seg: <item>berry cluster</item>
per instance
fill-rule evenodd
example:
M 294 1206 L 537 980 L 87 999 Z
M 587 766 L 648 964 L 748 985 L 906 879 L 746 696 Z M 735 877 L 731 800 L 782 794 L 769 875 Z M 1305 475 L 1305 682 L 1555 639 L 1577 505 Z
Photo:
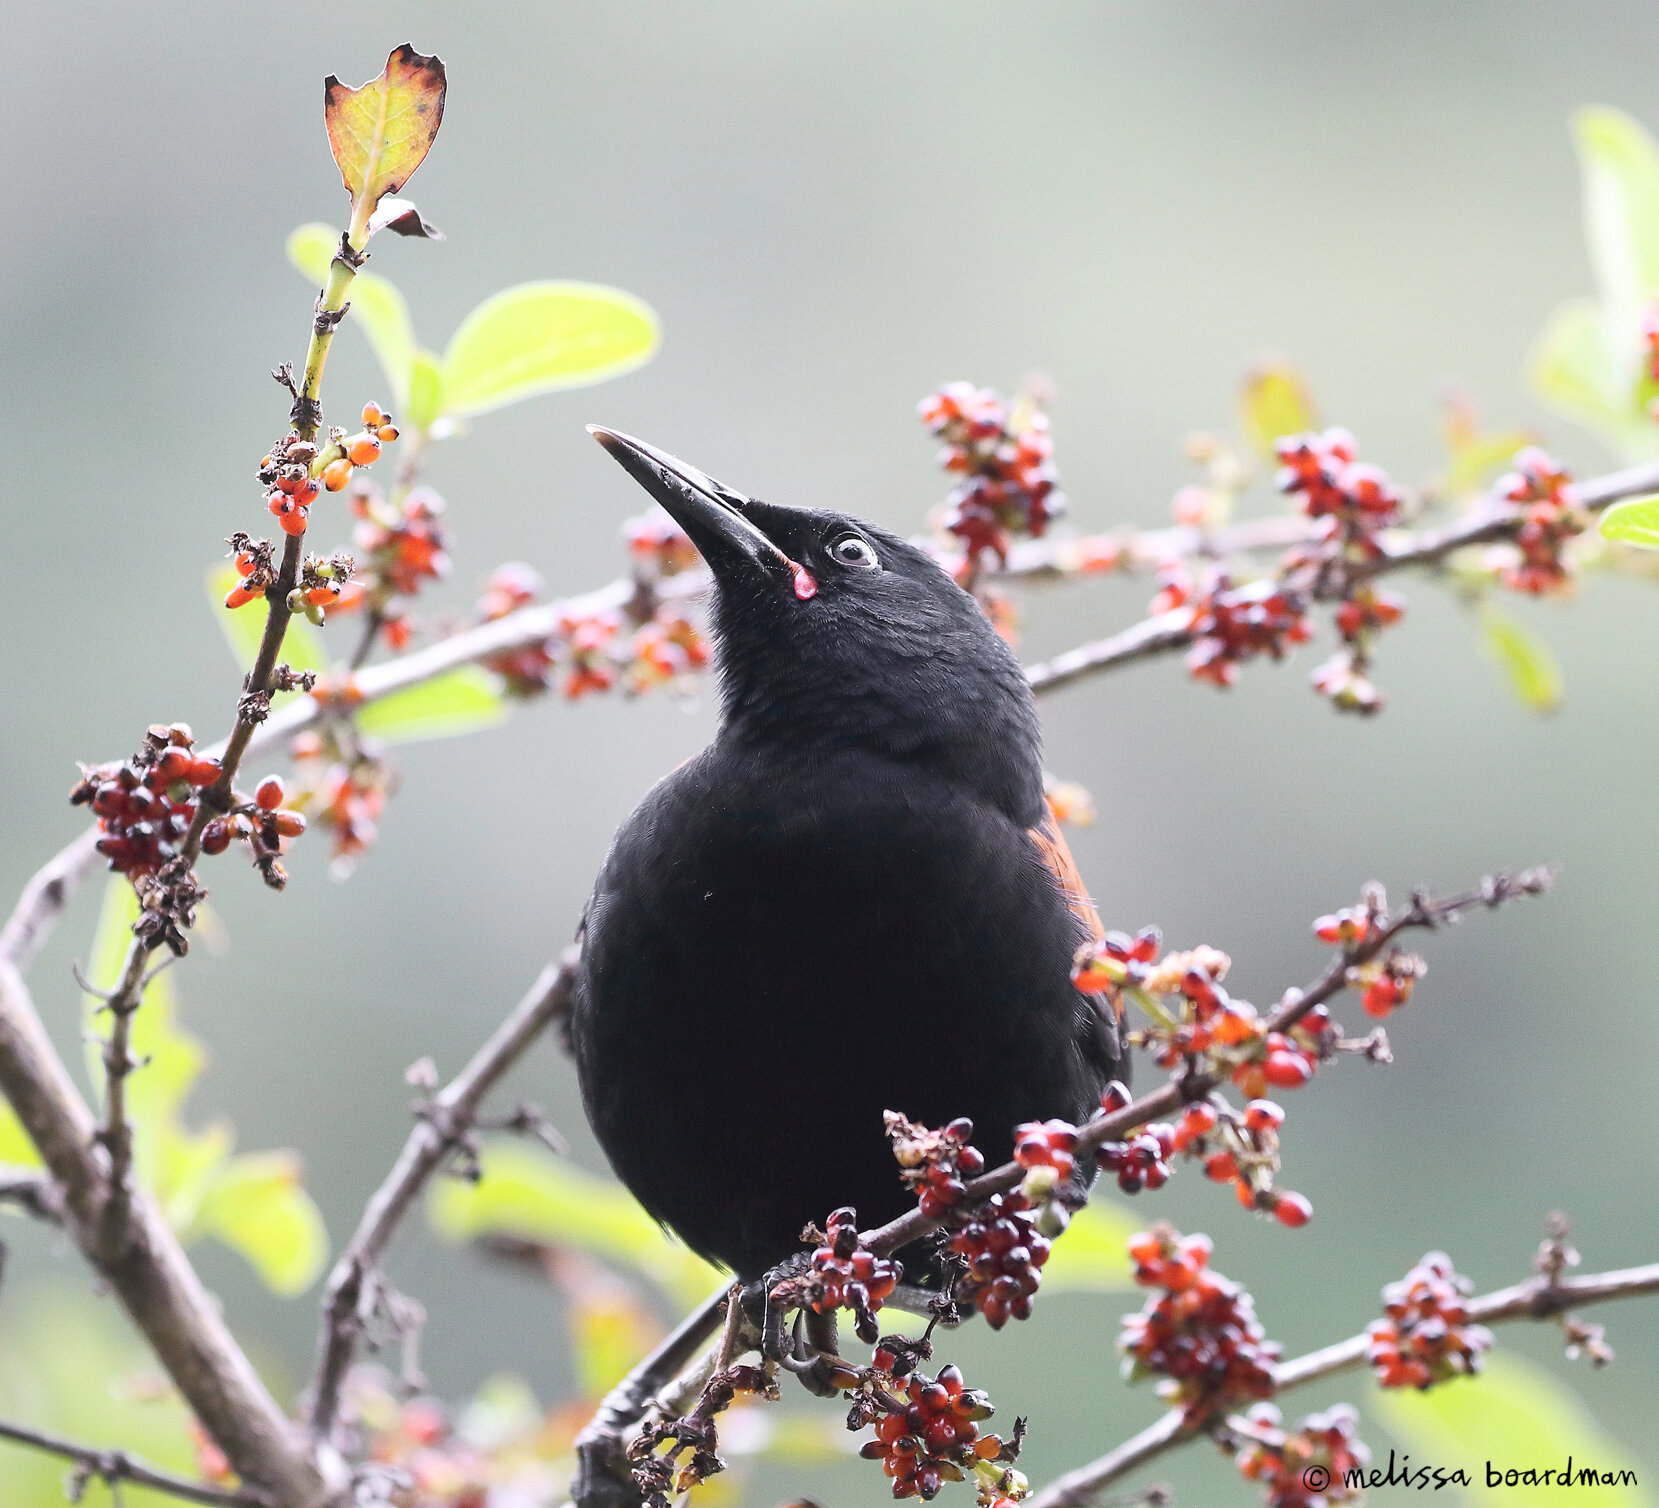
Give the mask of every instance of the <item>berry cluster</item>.
M 1173 562 L 1159 571 L 1160 589 L 1148 609 L 1153 614 L 1184 611 L 1187 629 L 1195 639 L 1186 661 L 1190 676 L 1226 689 L 1236 683 L 1239 664 L 1263 653 L 1280 660 L 1288 647 L 1307 642 L 1313 635 L 1302 600 L 1280 581 L 1263 579 L 1236 588 L 1224 568 L 1212 567 L 1197 581 L 1183 563 Z
M 1158 955 L 1161 944 L 1161 933 L 1157 927 L 1147 927 L 1132 938 L 1121 932 L 1109 932 L 1097 943 L 1085 943 L 1074 956 L 1071 977 L 1074 987 L 1084 994 L 1103 994 L 1116 1007 L 1120 1008 L 1124 987 L 1141 985 Z
M 1174 1128 L 1174 1150 L 1202 1162 L 1206 1177 L 1215 1182 L 1231 1182 L 1242 1206 L 1268 1212 L 1290 1229 L 1304 1226 L 1312 1216 L 1312 1203 L 1299 1193 L 1274 1189 L 1272 1179 L 1279 1166 L 1279 1130 L 1285 1117 L 1282 1107 L 1267 1099 L 1252 1099 L 1241 1114 L 1217 1096 L 1188 1106 Z
M 344 874 L 373 843 L 392 777 L 384 762 L 358 751 L 348 758 L 336 742 L 310 731 L 295 736 L 290 753 L 305 783 L 305 802 L 315 821 L 331 833 L 336 875 Z
M 1275 1390 L 1274 1368 L 1282 1350 L 1266 1338 L 1246 1289 L 1209 1268 L 1212 1244 L 1203 1234 L 1183 1238 L 1165 1222 L 1134 1236 L 1128 1245 L 1137 1284 L 1163 1290 L 1138 1313 L 1125 1316 L 1118 1344 L 1125 1357 L 1125 1374 L 1132 1382 L 1153 1374 L 1163 1377 L 1158 1393 L 1182 1410 L 1189 1426 L 1202 1426 L 1244 1401 L 1269 1398 Z
M 1570 474 L 1542 449 L 1528 446 L 1515 454 L 1514 471 L 1499 479 L 1497 488 L 1506 499 L 1522 507 L 1525 512 L 1515 540 L 1521 559 L 1500 569 L 1500 579 L 1509 588 L 1537 596 L 1561 591 L 1570 583 L 1570 570 L 1563 554 L 1567 541 L 1585 530 L 1585 519 L 1570 497 Z
M 521 696 L 533 695 L 547 690 L 558 659 L 549 641 L 542 640 L 500 653 L 483 660 L 485 667 L 501 676 L 510 694 Z M 518 562 L 509 562 L 499 567 L 491 576 L 477 606 L 479 622 L 496 621 L 532 603 L 543 588 L 540 577 L 529 565 Z
M 309 507 L 320 494 L 322 487 L 311 473 L 320 453 L 314 443 L 301 437 L 297 431 L 290 431 L 262 458 L 257 471 L 258 479 L 266 489 L 265 499 L 268 510 L 277 520 L 285 533 L 292 536 L 302 535 L 306 531 Z
M 974 572 L 987 551 L 1005 562 L 1012 535 L 1022 532 L 1038 538 L 1064 510 L 1064 497 L 1058 490 L 1049 422 L 1033 396 L 1023 396 L 1010 408 L 992 391 L 964 382 L 949 382 L 921 402 L 917 411 L 930 432 L 943 441 L 938 463 L 947 471 L 964 477 L 948 497 L 942 526 L 965 543 L 968 572 Z
M 1164 1004 L 1150 1008 L 1154 1024 L 1136 1035 L 1139 1042 L 1152 1050 L 1159 1065 L 1170 1070 L 1199 1055 L 1206 1055 L 1211 1069 L 1230 1078 L 1249 1097 L 1260 1097 L 1269 1087 L 1296 1088 L 1311 1079 L 1321 1058 L 1329 1053 L 1330 1015 L 1321 1007 L 1313 1009 L 1286 1032 L 1274 1031 L 1249 1002 L 1231 997 L 1220 982 L 1230 966 L 1230 959 L 1217 949 L 1205 947 L 1168 954 L 1153 967 L 1143 968 L 1138 982 L 1142 998 L 1161 996 Z
M 626 520 L 623 529 L 624 538 L 636 571 L 658 577 L 674 574 L 694 567 L 700 558 L 688 535 L 665 510 L 657 505 L 644 514 Z
M 326 609 L 339 603 L 352 575 L 353 561 L 350 555 L 338 551 L 331 559 L 308 556 L 304 562 L 299 582 L 285 600 L 290 613 L 303 613 L 309 621 L 319 626 L 325 621 Z
M 366 567 L 359 577 L 360 590 L 338 604 L 342 611 L 368 604 L 382 608 L 394 596 L 414 596 L 425 581 L 442 579 L 449 571 L 443 515 L 446 507 L 441 496 L 428 486 L 412 487 L 399 506 L 389 502 L 379 488 L 365 479 L 353 486 L 350 506 L 355 517 L 354 543 L 366 558 Z
M 1038 1181 L 1048 1186 L 1069 1180 L 1074 1170 L 1078 1128 L 1069 1122 L 1057 1118 L 1042 1122 L 1023 1123 L 1015 1128 L 1014 1160 L 1019 1166 L 1028 1170 L 1047 1170 Z
M 1041 1269 L 1050 1256 L 1051 1242 L 1039 1229 L 1031 1201 L 1019 1189 L 992 1196 L 967 1212 L 965 1221 L 950 1239 L 950 1250 L 965 1261 L 966 1269 L 956 1280 L 951 1297 L 973 1304 L 993 1329 L 1000 1329 L 1011 1318 L 1024 1320 L 1031 1314 L 1033 1297 L 1041 1283 Z
M 971 1120 L 962 1116 L 936 1132 L 895 1112 L 886 1113 L 886 1128 L 904 1185 L 918 1192 L 919 1211 L 926 1219 L 939 1219 L 961 1204 L 965 1198 L 965 1181 L 984 1171 L 985 1159 L 978 1149 L 968 1144 L 974 1128 Z
M 1362 1009 L 1373 1018 L 1384 1018 L 1409 1001 L 1417 982 L 1427 971 L 1426 962 L 1419 956 L 1395 949 L 1385 957 L 1348 970 L 1346 976 L 1348 985 L 1361 990 Z
M 1317 1508 L 1358 1498 L 1359 1491 L 1346 1485 L 1349 1471 L 1369 1464 L 1371 1452 L 1355 1433 L 1359 1417 L 1350 1405 L 1336 1405 L 1321 1414 L 1303 1417 L 1293 1432 L 1282 1429 L 1280 1412 L 1270 1404 L 1258 1404 L 1249 1411 L 1250 1434 L 1235 1456 L 1238 1468 L 1246 1478 L 1264 1484 L 1267 1508 Z
M 223 772 L 218 760 L 193 753 L 193 735 L 186 724 L 148 728 L 142 747 L 126 762 L 83 768 L 82 777 L 70 793 L 71 804 L 91 806 L 103 833 L 95 845 L 115 872 L 129 875 L 149 910 L 165 913 L 173 905 L 161 892 L 200 895 L 184 857 L 185 844 L 198 816 L 200 792 L 218 783 Z M 270 776 L 258 786 L 253 800 L 233 792 L 228 808 L 200 825 L 199 851 L 210 856 L 220 854 L 235 840 L 245 840 L 266 882 L 279 890 L 287 880 L 279 860 L 286 841 L 304 832 L 306 819 L 298 810 L 284 809 L 282 782 Z M 163 925 L 161 938 L 182 953 L 182 931 Z
M 1162 1122 L 1147 1124 L 1126 1141 L 1105 1143 L 1097 1150 L 1096 1159 L 1101 1170 L 1116 1175 L 1119 1188 L 1126 1193 L 1139 1193 L 1143 1188 L 1155 1191 L 1162 1187 L 1171 1175 L 1169 1160 L 1175 1150 L 1174 1128 Z M 1108 1102 L 1111 1109 L 1121 1108 L 1114 1097 Z
M 1010 1448 L 997 1435 L 980 1435 L 978 1425 L 995 1412 L 984 1392 L 967 1389 L 959 1369 L 946 1365 L 934 1379 L 918 1372 L 910 1374 L 901 1406 L 882 1415 L 875 1423 L 875 1437 L 860 1448 L 861 1458 L 881 1461 L 884 1474 L 891 1479 L 893 1497 L 932 1500 L 946 1481 L 962 1481 L 969 1472 L 995 1480 L 1003 1475 L 995 1465 L 1012 1459 Z
M 902 1277 L 902 1265 L 890 1258 L 880 1257 L 860 1246 L 855 1210 L 841 1207 L 828 1216 L 822 1242 L 812 1254 L 811 1268 L 814 1281 L 808 1303 L 817 1313 L 828 1313 L 844 1307 L 853 1311 L 856 1333 L 865 1343 L 874 1344 L 879 1337 L 874 1315 Z
M 1429 1252 L 1400 1281 L 1387 1285 L 1382 1292 L 1386 1316 L 1369 1325 L 1366 1357 L 1382 1386 L 1426 1388 L 1457 1375 L 1472 1375 L 1480 1370 L 1480 1356 L 1492 1346 L 1493 1337 L 1487 1328 L 1470 1322 L 1465 1298 L 1473 1289 L 1469 1280 L 1456 1273 L 1449 1257 L 1443 1252 Z
M 1367 901 L 1317 918 L 1312 925 L 1315 935 L 1321 942 L 1351 951 L 1371 940 L 1378 922 L 1378 907 Z
M 1326 520 L 1321 537 L 1338 541 L 1360 559 L 1374 558 L 1382 553 L 1377 533 L 1398 520 L 1401 498 L 1382 468 L 1356 461 L 1357 448 L 1353 435 L 1343 428 L 1336 428 L 1284 437 L 1275 443 L 1281 465 L 1274 482 L 1279 490 L 1298 499 L 1303 512 L 1311 519 Z
M 194 756 L 192 731 L 183 723 L 148 728 L 142 746 L 129 761 L 82 768 L 82 777 L 69 794 L 72 805 L 90 805 L 103 834 L 94 845 L 113 871 L 136 877 L 154 872 L 178 855 L 197 813 L 197 792 L 217 782 L 222 772 L 218 759 Z
M 354 468 L 371 466 L 380 456 L 383 443 L 395 441 L 400 434 L 390 414 L 371 401 L 362 409 L 361 418 L 364 428 L 357 434 L 347 437 L 337 431 L 331 432 L 331 444 L 323 454 L 320 475 L 323 486 L 330 492 L 342 491 L 352 480 Z
M 264 596 L 276 579 L 277 569 L 274 560 L 274 544 L 265 538 L 255 540 L 242 531 L 235 531 L 227 541 L 240 580 L 224 599 L 226 608 L 234 610 Z

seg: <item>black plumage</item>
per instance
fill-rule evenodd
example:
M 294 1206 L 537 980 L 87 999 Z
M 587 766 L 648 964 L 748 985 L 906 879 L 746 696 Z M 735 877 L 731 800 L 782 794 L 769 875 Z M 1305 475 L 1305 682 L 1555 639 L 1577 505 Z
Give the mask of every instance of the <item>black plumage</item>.
M 751 1280 L 799 1249 L 801 1227 L 851 1203 L 867 1227 L 908 1207 L 882 1124 L 888 1108 L 934 1126 L 966 1114 L 993 1162 L 1009 1155 L 1015 1123 L 1054 1116 L 1083 1119 L 1122 1067 L 1117 1025 L 1069 982 L 1074 949 L 1098 924 L 1045 807 L 1035 704 L 1016 660 L 973 601 L 923 550 L 847 514 L 782 507 L 747 498 L 640 442 L 600 429 L 594 434 L 685 528 L 714 571 L 713 628 L 723 713 L 715 742 L 650 791 L 616 836 L 586 912 L 572 1027 L 584 1100 L 597 1136 L 623 1183 L 693 1248 Z

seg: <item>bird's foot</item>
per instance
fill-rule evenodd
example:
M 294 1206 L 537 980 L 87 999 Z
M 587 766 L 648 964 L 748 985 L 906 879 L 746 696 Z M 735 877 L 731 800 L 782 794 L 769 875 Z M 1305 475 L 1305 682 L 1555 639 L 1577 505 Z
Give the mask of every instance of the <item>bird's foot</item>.
M 804 1251 L 771 1269 L 763 1278 L 744 1287 L 740 1300 L 747 1315 L 760 1329 L 762 1358 L 796 1376 L 811 1393 L 831 1398 L 851 1384 L 848 1365 L 839 1357 L 835 1314 L 822 1315 L 802 1306 L 802 1281 L 809 1272 L 810 1254 Z M 792 1309 L 796 1312 L 792 1326 L 786 1318 Z

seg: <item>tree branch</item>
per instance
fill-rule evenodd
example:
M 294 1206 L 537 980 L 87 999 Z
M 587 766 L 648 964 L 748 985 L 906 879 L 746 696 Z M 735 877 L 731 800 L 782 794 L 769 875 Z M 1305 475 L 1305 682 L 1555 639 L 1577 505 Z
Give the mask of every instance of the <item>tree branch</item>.
M 1526 507 L 1509 502 L 1494 490 L 1464 518 L 1444 528 L 1414 533 L 1384 544 L 1380 558 L 1319 582 L 1313 591 L 1314 600 L 1331 600 L 1339 595 L 1345 579 L 1377 577 L 1410 567 L 1435 565 L 1460 548 L 1512 538 L 1524 520 Z M 1027 669 L 1027 677 L 1036 693 L 1045 693 L 1093 674 L 1157 654 L 1187 647 L 1193 642 L 1193 634 L 1183 626 L 1191 614 L 1175 612 L 1144 621 L 1107 638 L 1087 643 Z M 1659 491 L 1659 463 L 1646 463 L 1576 485 L 1572 495 L 1578 505 L 1595 514 L 1623 498 Z M 1302 537 L 1312 537 L 1306 526 Z
M 310 1419 L 310 1435 L 318 1442 L 328 1441 L 337 1418 L 342 1387 L 378 1290 L 372 1279 L 400 1223 L 427 1182 L 451 1152 L 465 1144 L 484 1098 L 550 1022 L 567 1011 L 579 956 L 574 946 L 545 968 L 522 1000 L 460 1073 L 425 1107 L 386 1180 L 370 1199 L 354 1235 L 330 1275 L 323 1302 L 324 1317 Z
M 41 1431 L 0 1420 L 0 1438 L 76 1461 L 83 1480 L 98 1479 L 113 1487 L 122 1481 L 157 1490 L 185 1500 L 225 1508 L 270 1508 L 270 1498 L 254 1491 L 219 1488 L 211 1484 L 180 1477 L 151 1466 L 118 1450 L 99 1450 Z
M 96 866 L 98 856 L 94 846 L 98 832 L 95 825 L 80 834 L 32 876 L 0 933 L 0 957 L 21 972 L 26 972 L 70 899 Z
M 1523 1320 L 1545 1320 L 1567 1310 L 1625 1297 L 1659 1292 L 1659 1264 L 1552 1281 L 1544 1275 L 1468 1301 L 1469 1320 L 1490 1325 Z M 1024 1508 L 1087 1508 L 1104 1489 L 1157 1456 L 1202 1434 L 1204 1430 L 1184 1427 L 1182 1411 L 1174 1409 L 1146 1429 L 1101 1457 L 1056 1479 L 1027 1499 Z M 1280 1365 L 1274 1370 L 1278 1393 L 1363 1366 L 1370 1337 L 1362 1333 Z
M 135 1189 L 127 1216 L 130 1235 L 116 1261 L 106 1258 L 102 1219 L 109 1192 L 107 1159 L 95 1141 L 96 1122 L 47 1037 L 18 971 L 10 961 L 0 958 L 0 1086 L 43 1159 L 61 1199 L 66 1227 L 90 1262 L 115 1291 L 187 1403 L 245 1483 L 284 1508 L 319 1508 L 329 1496 L 301 1441 L 225 1326 L 215 1299 L 205 1290 L 153 1200 Z
M 0 1204 L 10 1204 L 44 1222 L 55 1225 L 62 1223 L 63 1213 L 56 1189 L 49 1175 L 39 1169 L 0 1164 Z
M 1290 989 L 1265 1026 L 1267 1032 L 1282 1032 L 1345 986 L 1348 970 L 1381 954 L 1400 933 L 1413 929 L 1434 929 L 1473 909 L 1494 907 L 1512 899 L 1541 892 L 1550 883 L 1547 871 L 1536 869 L 1513 875 L 1492 875 L 1470 889 L 1437 901 L 1417 893 L 1399 914 L 1380 918 L 1363 944 L 1337 953 L 1325 970 L 1304 990 Z M 1157 1089 L 1112 1114 L 1099 1114 L 1078 1128 L 1076 1151 L 1079 1160 L 1087 1158 L 1106 1142 L 1120 1140 L 1135 1129 L 1202 1098 L 1219 1085 L 1216 1079 L 1200 1072 L 1173 1076 Z M 917 1208 L 859 1237 L 861 1247 L 885 1256 L 942 1226 L 946 1217 L 927 1218 Z M 1020 1184 L 1026 1170 L 1011 1161 L 966 1183 L 962 1204 L 974 1205 Z

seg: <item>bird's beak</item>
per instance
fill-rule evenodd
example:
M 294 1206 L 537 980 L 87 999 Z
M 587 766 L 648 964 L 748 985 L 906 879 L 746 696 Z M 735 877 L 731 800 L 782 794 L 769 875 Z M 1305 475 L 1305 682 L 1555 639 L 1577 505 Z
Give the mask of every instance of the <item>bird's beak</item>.
M 633 437 L 596 425 L 588 425 L 589 432 L 658 503 L 677 521 L 718 576 L 722 567 L 740 560 L 768 568 L 796 569 L 793 560 L 743 512 L 751 500 L 686 463 Z

